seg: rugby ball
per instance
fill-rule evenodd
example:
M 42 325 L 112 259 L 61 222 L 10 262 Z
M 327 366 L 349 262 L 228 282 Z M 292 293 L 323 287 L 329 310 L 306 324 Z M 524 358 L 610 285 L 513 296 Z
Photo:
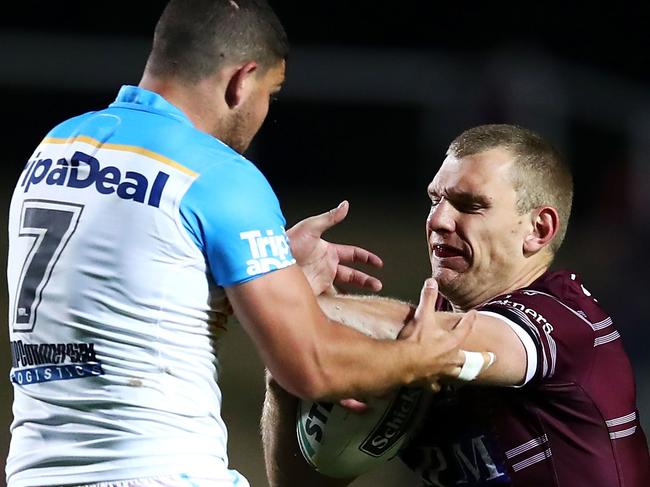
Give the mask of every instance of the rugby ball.
M 418 388 L 402 387 L 385 397 L 372 399 L 367 402 L 369 409 L 361 413 L 353 412 L 337 404 L 332 403 L 301 400 L 298 407 L 296 433 L 301 452 L 306 461 L 321 474 L 336 478 L 353 478 L 369 471 L 390 460 L 404 447 L 411 436 L 416 425 L 425 411 L 431 395 L 428 391 Z

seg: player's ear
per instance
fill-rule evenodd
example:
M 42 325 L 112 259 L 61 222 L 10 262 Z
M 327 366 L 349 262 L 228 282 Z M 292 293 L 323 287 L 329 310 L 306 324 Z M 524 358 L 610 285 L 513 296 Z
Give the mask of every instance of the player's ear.
M 233 109 L 236 108 L 246 100 L 254 88 L 254 78 L 257 73 L 258 65 L 255 61 L 249 61 L 235 67 L 229 75 L 225 93 L 225 100 L 229 108 Z
M 531 212 L 531 225 L 529 233 L 524 237 L 523 247 L 524 255 L 530 255 L 535 253 L 549 244 L 558 232 L 560 223 L 559 214 L 555 208 L 548 206 L 537 208 Z

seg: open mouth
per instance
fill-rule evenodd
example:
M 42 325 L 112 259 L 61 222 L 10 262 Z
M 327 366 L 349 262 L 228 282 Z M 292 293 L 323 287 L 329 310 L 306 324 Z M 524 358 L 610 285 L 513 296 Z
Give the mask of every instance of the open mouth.
M 451 246 L 443 244 L 437 244 L 432 247 L 433 253 L 436 257 L 442 259 L 446 258 L 461 257 L 465 257 L 465 252 L 461 249 Z

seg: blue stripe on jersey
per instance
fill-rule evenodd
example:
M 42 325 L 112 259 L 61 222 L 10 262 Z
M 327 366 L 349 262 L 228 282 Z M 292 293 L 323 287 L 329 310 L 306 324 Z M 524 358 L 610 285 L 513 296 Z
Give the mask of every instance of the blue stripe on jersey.
M 294 263 L 284 229 L 285 221 L 276 196 L 265 177 L 251 162 L 217 139 L 195 128 L 185 114 L 158 94 L 133 86 L 123 86 L 116 100 L 107 109 L 82 115 L 69 120 L 54 128 L 47 136 L 51 139 L 63 139 L 78 138 L 99 147 L 122 148 L 136 152 L 169 165 L 179 165 L 182 171 L 196 178 L 180 202 L 180 217 L 185 228 L 206 258 L 212 274 L 217 284 L 224 286 L 234 285 Z

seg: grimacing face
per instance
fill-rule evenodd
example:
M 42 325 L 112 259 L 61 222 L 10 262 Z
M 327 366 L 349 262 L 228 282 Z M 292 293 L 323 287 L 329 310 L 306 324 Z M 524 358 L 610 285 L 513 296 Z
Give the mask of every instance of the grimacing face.
M 426 231 L 433 277 L 437 280 L 441 293 L 455 305 L 464 308 L 475 306 L 498 294 L 518 277 L 525 265 L 523 242 L 532 225 L 529 217 L 518 214 L 516 208 L 516 195 L 509 173 L 512 163 L 512 156 L 505 148 L 495 148 L 459 159 L 451 155 L 446 158 L 441 167 L 427 188 L 432 204 L 426 225 Z
M 254 84 L 250 95 L 232 116 L 227 132 L 224 136 L 224 141 L 239 153 L 244 153 L 259 130 L 268 113 L 270 102 L 274 94 L 280 91 L 285 78 L 285 60 L 262 72 L 255 74 L 253 80 Z

